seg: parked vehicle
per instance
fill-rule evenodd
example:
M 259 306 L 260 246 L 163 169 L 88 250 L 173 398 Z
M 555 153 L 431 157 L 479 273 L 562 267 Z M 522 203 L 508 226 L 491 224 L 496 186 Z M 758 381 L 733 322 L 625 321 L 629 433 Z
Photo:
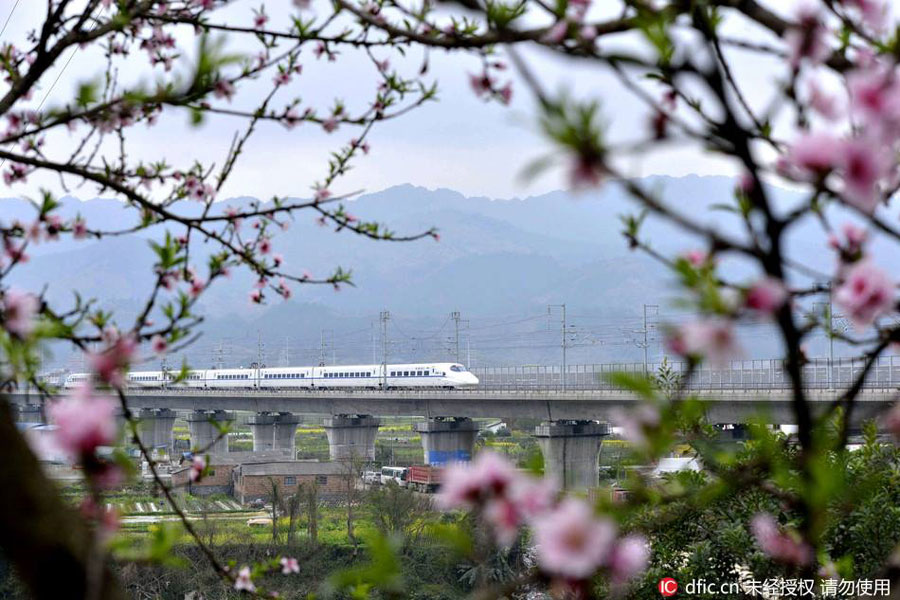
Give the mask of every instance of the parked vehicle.
M 368 485 L 379 484 L 381 483 L 381 477 L 379 472 L 373 471 L 364 471 L 362 477 L 363 483 Z
M 440 485 L 441 481 L 442 469 L 439 467 L 435 467 L 428 465 L 415 465 L 410 467 L 407 476 L 407 487 L 423 493 L 432 493 L 436 492 Z
M 386 485 L 391 482 L 393 482 L 402 487 L 406 486 L 408 468 L 402 467 L 396 467 L 386 466 L 381 468 L 380 481 L 382 485 Z

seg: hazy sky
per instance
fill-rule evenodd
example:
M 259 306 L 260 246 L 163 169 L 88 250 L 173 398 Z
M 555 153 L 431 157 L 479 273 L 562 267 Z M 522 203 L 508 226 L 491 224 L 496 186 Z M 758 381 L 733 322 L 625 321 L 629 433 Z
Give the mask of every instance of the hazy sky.
M 526 183 L 521 180 L 528 164 L 551 150 L 536 130 L 533 100 L 518 80 L 511 107 L 487 104 L 474 96 L 467 78 L 479 68 L 475 57 L 431 52 L 431 75 L 439 80 L 441 100 L 396 121 L 380 125 L 370 138 L 372 150 L 336 188 L 336 192 L 364 189 L 371 191 L 406 182 L 433 188 L 446 186 L 467 194 L 500 197 L 535 194 L 565 186 L 561 168 Z M 324 174 L 324 153 L 356 135 L 352 128 L 343 127 L 329 136 L 309 124 L 290 131 L 276 124 L 264 124 L 247 148 L 239 166 L 223 196 L 307 195 L 312 182 Z M 577 96 L 601 96 L 612 138 L 632 139 L 648 126 L 644 108 L 605 71 L 585 64 L 554 58 L 538 51 L 524 51 L 549 90 L 567 88 Z M 231 138 L 240 125 L 237 119 L 219 118 L 198 129 L 186 128 L 186 115 L 177 112 L 146 133 L 141 126 L 133 137 L 140 156 L 183 162 L 196 156 L 221 162 Z M 303 58 L 304 72 L 290 88 L 324 110 L 336 95 L 347 100 L 351 107 L 369 101 L 375 80 L 372 69 L 363 56 L 344 53 L 335 64 L 318 61 L 309 53 Z M 661 152 L 626 161 L 630 174 L 732 174 L 731 167 L 692 148 Z M 89 50 L 75 53 L 46 102 L 48 106 L 72 96 L 78 82 L 97 74 L 102 67 L 99 56 Z M 762 62 L 756 57 L 736 56 L 739 76 L 753 102 L 764 98 L 765 80 L 782 65 Z M 21 42 L 28 30 L 39 25 L 46 3 L 36 0 L 21 0 L 1 41 Z M 218 20 L 250 21 L 255 2 L 239 2 Z M 289 0 L 267 2 L 274 26 L 287 15 Z M 33 177 L 28 184 L 14 188 L 17 193 L 34 193 L 38 185 L 55 183 Z M 133 59 L 145 81 L 151 74 L 142 52 Z M 5 19 L 14 0 L 0 0 L 0 19 Z M 178 42 L 188 50 L 194 46 L 189 33 Z M 406 63 L 394 63 L 411 68 L 419 64 L 419 54 Z M 637 42 L 634 38 L 614 42 L 634 47 Z M 75 191 L 78 196 L 93 196 L 93 189 Z M 36 102 L 46 96 L 47 82 L 36 98 Z M 750 31 L 749 35 L 759 40 L 765 35 Z M 239 42 L 231 41 L 231 48 L 240 49 Z M 745 35 L 742 27 L 732 28 Z

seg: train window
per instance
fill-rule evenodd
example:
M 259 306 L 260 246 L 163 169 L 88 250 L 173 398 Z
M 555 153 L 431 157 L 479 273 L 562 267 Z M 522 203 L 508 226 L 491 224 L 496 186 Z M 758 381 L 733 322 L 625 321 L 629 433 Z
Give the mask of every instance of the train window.
M 458 372 L 465 372 L 465 368 L 463 366 L 459 365 L 452 365 L 450 368 L 451 371 Z

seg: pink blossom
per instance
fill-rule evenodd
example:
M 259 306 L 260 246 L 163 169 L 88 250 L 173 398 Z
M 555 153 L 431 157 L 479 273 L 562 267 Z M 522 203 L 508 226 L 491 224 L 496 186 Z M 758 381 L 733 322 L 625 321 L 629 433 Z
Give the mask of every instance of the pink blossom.
M 322 127 L 326 132 L 330 133 L 336 130 L 339 124 L 338 120 L 334 117 L 330 117 L 322 121 Z
M 137 343 L 131 334 L 121 336 L 112 329 L 109 333 L 105 333 L 108 345 L 103 351 L 90 355 L 89 360 L 93 369 L 102 381 L 119 388 L 123 383 L 123 373 L 130 363 L 137 349 Z
M 810 80 L 807 87 L 808 97 L 807 101 L 810 107 L 826 119 L 833 121 L 838 119 L 841 115 L 841 111 L 836 97 L 824 91 L 816 80 Z
M 258 289 L 254 289 L 250 291 L 249 297 L 251 302 L 259 305 L 262 301 L 263 297 L 262 291 Z
M 894 294 L 894 283 L 886 272 L 873 264 L 868 259 L 853 264 L 847 272 L 842 283 L 835 292 L 834 301 L 846 311 L 857 330 L 863 330 L 874 322 L 876 318 L 892 311 L 895 303 Z
M 768 276 L 757 281 L 747 290 L 745 298 L 745 305 L 751 309 L 766 314 L 772 314 L 783 306 L 788 297 L 787 290 L 782 281 Z
M 879 32 L 884 29 L 887 19 L 888 5 L 880 0 L 840 0 L 840 4 L 856 9 L 859 13 L 864 23 L 874 31 Z
M 868 234 L 866 230 L 848 222 L 843 224 L 841 229 L 844 237 L 845 243 L 841 242 L 840 238 L 833 234 L 829 239 L 829 245 L 836 250 L 840 250 L 847 255 L 853 257 L 861 253 L 863 246 L 867 239 Z
M 76 388 L 73 395 L 53 403 L 50 408 L 50 419 L 57 427 L 54 433 L 56 443 L 61 450 L 72 456 L 84 456 L 93 454 L 97 447 L 111 445 L 115 442 L 117 433 L 115 418 L 116 405 L 111 398 L 95 396 L 90 384 L 85 383 Z
M 293 573 L 299 573 L 299 563 L 297 559 L 292 557 L 283 557 L 279 560 L 282 567 L 282 573 L 286 575 Z
M 597 157 L 589 156 L 582 154 L 578 154 L 573 157 L 569 167 L 569 174 L 568 178 L 570 187 L 575 190 L 581 190 L 587 188 L 597 187 L 602 182 L 606 169 L 601 159 Z
M 483 513 L 485 519 L 491 527 L 493 533 L 498 543 L 508 548 L 515 540 L 522 522 L 522 516 L 517 505 L 505 497 L 488 500 L 485 505 Z
M 879 180 L 887 174 L 891 166 L 891 161 L 878 141 L 872 140 L 858 139 L 845 142 L 842 149 L 841 158 L 841 168 L 844 184 L 843 197 L 850 204 L 864 212 L 873 213 L 880 199 L 878 184 Z
M 504 458 L 493 452 L 485 451 L 478 454 L 472 463 L 454 463 L 445 469 L 441 490 L 436 500 L 438 506 L 445 510 L 457 508 L 471 508 L 478 502 L 494 497 L 501 496 L 518 476 L 513 466 Z
M 83 239 L 87 237 L 87 226 L 85 221 L 82 217 L 77 217 L 73 222 L 72 227 L 72 231 L 74 239 Z
M 593 25 L 585 25 L 579 29 L 579 37 L 584 41 L 593 43 L 598 36 L 598 32 L 597 28 Z
M 648 542 L 644 536 L 637 534 L 630 534 L 620 539 L 615 545 L 610 563 L 611 576 L 614 582 L 621 583 L 628 581 L 645 570 L 649 561 L 650 551 Z
M 708 263 L 709 259 L 709 254 L 702 250 L 695 249 L 684 252 L 681 256 L 694 267 L 699 268 Z
M 284 259 L 283 255 L 279 253 L 275 253 L 272 257 L 274 266 L 277 267 L 281 266 L 283 263 Z
M 317 188 L 315 191 L 314 198 L 315 202 L 321 202 L 327 199 L 331 196 L 331 192 L 326 188 Z
M 258 247 L 261 254 L 269 254 L 271 251 L 271 243 L 270 239 L 266 237 L 262 237 L 259 242 L 259 246 Z
M 889 411 L 884 415 L 884 424 L 887 430 L 891 432 L 895 437 L 900 437 L 900 403 L 895 403 Z
M 255 592 L 256 588 L 252 580 L 250 568 L 247 566 L 243 566 L 239 571 L 234 584 L 234 590 L 240 591 Z
M 293 129 L 302 119 L 301 115 L 295 109 L 291 108 L 292 109 L 287 110 L 282 117 L 282 123 L 285 127 L 289 129 Z
M 287 283 L 287 281 L 282 277 L 279 282 L 278 289 L 279 294 L 286 300 L 290 299 L 292 295 L 292 291 Z
M 761 550 L 770 557 L 778 561 L 794 565 L 806 565 L 812 560 L 812 550 L 808 545 L 785 533 L 781 532 L 774 517 L 767 513 L 759 513 L 752 518 L 751 529 Z
M 728 361 L 739 357 L 742 353 L 737 341 L 732 322 L 721 318 L 712 318 L 704 320 L 698 320 L 681 326 L 679 336 L 683 344 L 683 354 L 695 357 L 702 357 L 715 366 L 724 366 Z
M 2 325 L 7 331 L 20 338 L 26 338 L 31 334 L 34 328 L 35 321 L 40 305 L 38 298 L 31 294 L 10 288 L 6 290 L 2 297 Z
M 494 80 L 486 71 L 479 75 L 469 74 L 470 86 L 471 86 L 475 94 L 480 97 L 493 90 Z
M 542 42 L 550 44 L 558 44 L 564 41 L 568 37 L 569 22 L 563 19 L 556 22 L 553 26 L 549 28 L 541 38 Z
M 822 23 L 817 9 L 808 5 L 802 5 L 798 12 L 796 25 L 787 29 L 784 35 L 785 41 L 789 49 L 789 59 L 792 67 L 797 68 L 804 59 L 817 64 L 822 62 L 830 55 L 830 49 L 825 38 L 827 30 Z
M 189 478 L 192 482 L 200 481 L 207 466 L 206 460 L 203 456 L 194 455 L 191 462 Z
M 291 74 L 287 71 L 281 71 L 273 77 L 273 81 L 276 86 L 287 85 L 291 80 Z
M 592 576 L 598 568 L 608 562 L 611 557 L 616 536 L 616 527 L 612 520 L 595 518 L 592 507 L 582 500 L 567 497 L 556 508 L 539 519 L 534 524 L 534 531 L 537 559 L 540 568 L 546 573 L 574 580 L 583 580 Z
M 798 170 L 801 176 L 810 177 L 808 176 L 818 177 L 830 171 L 839 163 L 842 153 L 842 142 L 830 134 L 822 133 L 807 133 L 798 139 L 790 148 L 786 157 L 787 165 Z
M 153 336 L 151 340 L 151 347 L 154 353 L 158 355 L 164 354 L 167 350 L 168 346 L 167 342 L 163 336 L 158 334 Z
M 258 12 L 254 17 L 254 27 L 257 29 L 262 29 L 269 20 L 269 16 L 262 12 Z
M 206 286 L 206 282 L 198 277 L 193 277 L 190 282 L 189 295 L 193 298 L 197 298 L 202 293 Z
M 311 3 L 310 0 L 293 0 L 293 5 L 299 9 L 304 10 L 309 8 Z
M 854 115 L 865 127 L 867 135 L 879 134 L 891 142 L 900 128 L 900 84 L 892 66 L 874 61 L 869 65 L 846 74 L 846 79 L 850 97 L 850 105 Z
M 8 185 L 19 181 L 23 182 L 27 182 L 27 169 L 26 165 L 19 163 L 11 163 L 9 169 L 3 173 L 4 182 Z
M 218 98 L 224 98 L 230 101 L 235 93 L 235 88 L 232 82 L 222 79 L 217 81 L 214 87 L 214 95 Z
M 508 82 L 502 87 L 497 91 L 500 100 L 503 104 L 508 105 L 511 100 L 513 91 L 512 88 L 512 83 Z
M 659 409 L 655 406 L 648 404 L 641 404 L 633 410 L 621 413 L 614 418 L 614 422 L 620 427 L 623 437 L 636 446 L 643 447 L 647 445 L 647 432 L 659 427 L 661 420 Z
M 526 477 L 522 476 L 514 480 L 510 486 L 507 495 L 515 505 L 522 518 L 530 521 L 551 509 L 555 503 L 559 490 L 555 480 L 547 477 L 542 478 Z

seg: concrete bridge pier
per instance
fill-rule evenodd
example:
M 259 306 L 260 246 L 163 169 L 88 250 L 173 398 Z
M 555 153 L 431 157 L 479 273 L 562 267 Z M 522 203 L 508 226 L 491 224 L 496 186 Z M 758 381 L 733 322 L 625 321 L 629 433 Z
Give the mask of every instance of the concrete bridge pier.
M 251 417 L 248 421 L 253 437 L 253 452 L 266 451 L 271 451 L 274 447 L 275 415 L 265 412 L 260 412 Z
M 219 438 L 220 433 L 213 422 L 223 425 L 234 420 L 234 414 L 226 411 L 218 410 L 211 411 L 195 410 L 187 418 L 189 427 L 191 444 L 192 448 L 201 450 L 213 454 L 223 454 L 228 452 L 228 440 L 227 435 Z
M 45 423 L 41 405 L 34 404 L 18 405 L 11 404 L 14 412 L 14 416 L 18 422 L 27 423 Z
M 335 415 L 324 419 L 324 426 L 329 443 L 330 460 L 350 460 L 355 458 L 371 462 L 375 457 L 375 440 L 380 424 L 380 420 L 369 415 Z
M 264 451 L 281 450 L 293 457 L 295 444 L 295 435 L 299 420 L 297 416 L 290 413 L 275 413 L 259 412 L 248 420 L 253 436 L 253 451 Z
M 171 452 L 174 445 L 173 427 L 176 417 L 176 413 L 169 409 L 141 409 L 138 415 L 139 421 L 138 430 L 142 443 L 149 448 L 164 448 L 166 452 Z
M 295 456 L 295 437 L 297 428 L 300 422 L 300 417 L 291 413 L 284 412 L 274 415 L 274 449 L 283 451 L 293 459 Z M 372 450 L 374 455 L 374 437 L 373 439 Z
M 462 462 L 471 460 L 478 431 L 478 425 L 467 417 L 458 417 L 444 418 L 433 418 L 415 425 L 415 429 L 421 436 L 424 453 L 424 463 L 431 465 L 439 465 L 451 462 Z
M 609 435 L 609 425 L 593 421 L 554 421 L 543 423 L 535 428 L 535 433 L 544 458 L 544 471 L 546 476 L 554 478 L 564 489 L 575 490 L 584 490 L 598 487 L 598 457 L 603 438 Z

